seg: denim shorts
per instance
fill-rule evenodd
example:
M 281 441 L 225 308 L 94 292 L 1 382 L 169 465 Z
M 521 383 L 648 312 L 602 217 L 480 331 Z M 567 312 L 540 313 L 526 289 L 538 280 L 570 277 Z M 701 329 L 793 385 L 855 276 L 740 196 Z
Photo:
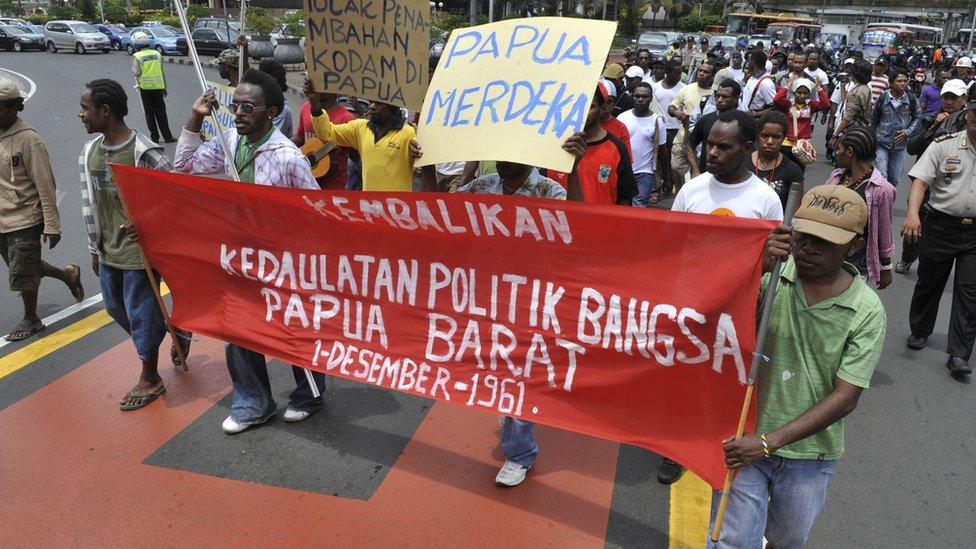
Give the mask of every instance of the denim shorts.
M 145 361 L 157 351 L 167 332 L 167 328 L 146 272 L 141 269 L 136 270 L 118 269 L 100 263 L 99 270 L 100 285 L 106 309 L 109 314 L 131 337 L 141 361 Z

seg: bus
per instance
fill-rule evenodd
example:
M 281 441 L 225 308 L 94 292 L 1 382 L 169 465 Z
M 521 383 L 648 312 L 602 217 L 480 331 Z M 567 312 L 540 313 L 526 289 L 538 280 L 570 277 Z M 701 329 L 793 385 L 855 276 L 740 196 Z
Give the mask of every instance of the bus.
M 915 34 L 915 42 L 924 45 L 939 45 L 943 44 L 943 29 L 938 27 L 927 26 L 912 24 L 889 22 L 879 23 L 871 23 L 867 24 L 865 30 L 877 28 L 894 28 L 913 31 Z
M 955 42 L 960 44 L 967 45 L 970 43 L 971 36 L 973 33 L 973 29 L 968 28 L 964 28 L 957 31 L 955 37 Z
M 787 43 L 791 42 L 795 39 L 799 39 L 804 45 L 816 41 L 823 25 L 806 23 L 783 23 L 777 22 L 768 24 L 765 34 L 772 40 L 777 39 Z
M 800 14 L 784 13 L 765 13 L 759 14 L 751 12 L 738 12 L 727 15 L 725 33 L 736 35 L 748 35 L 767 34 L 767 27 L 772 23 L 797 23 L 816 24 L 815 20 L 808 16 Z
M 909 30 L 890 27 L 873 27 L 866 30 L 862 35 L 860 39 L 862 53 L 865 59 L 872 63 L 879 57 L 884 54 L 895 54 L 900 47 L 909 47 L 914 42 L 915 36 L 913 31 Z

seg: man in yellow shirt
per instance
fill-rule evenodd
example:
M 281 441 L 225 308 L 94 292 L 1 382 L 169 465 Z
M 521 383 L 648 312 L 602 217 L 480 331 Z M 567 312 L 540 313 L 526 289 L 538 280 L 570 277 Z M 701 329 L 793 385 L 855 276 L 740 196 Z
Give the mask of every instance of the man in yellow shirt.
M 406 123 L 402 110 L 395 106 L 377 102 L 372 103 L 365 119 L 352 120 L 343 124 L 333 124 L 326 111 L 322 109 L 319 98 L 310 79 L 306 79 L 305 93 L 310 103 L 313 129 L 319 139 L 332 142 L 341 147 L 353 148 L 361 154 L 364 191 L 411 191 L 413 187 L 413 162 L 422 155 L 422 149 L 417 141 L 415 129 Z

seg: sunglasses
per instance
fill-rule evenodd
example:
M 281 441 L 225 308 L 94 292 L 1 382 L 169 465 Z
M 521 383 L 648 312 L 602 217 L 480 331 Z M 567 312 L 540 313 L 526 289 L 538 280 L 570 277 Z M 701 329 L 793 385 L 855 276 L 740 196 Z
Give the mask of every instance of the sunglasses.
M 258 107 L 251 103 L 246 102 L 242 103 L 232 102 L 229 106 L 229 110 L 234 113 L 240 112 L 246 115 L 252 115 L 257 110 L 261 109 L 265 109 L 267 107 Z

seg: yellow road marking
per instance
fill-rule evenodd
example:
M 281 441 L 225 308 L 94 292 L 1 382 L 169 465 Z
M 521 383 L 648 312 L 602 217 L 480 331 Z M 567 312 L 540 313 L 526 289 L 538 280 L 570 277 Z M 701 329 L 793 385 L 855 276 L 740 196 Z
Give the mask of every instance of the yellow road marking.
M 0 359 L 0 379 L 5 377 L 58 350 L 86 336 L 111 322 L 111 318 L 103 308 L 84 318 L 7 355 Z M 170 290 L 162 283 L 159 288 L 163 296 L 167 295 Z
M 711 488 L 702 480 L 690 471 L 686 471 L 679 480 L 670 486 L 669 545 L 671 549 L 700 549 L 704 547 L 707 539 L 712 492 Z

